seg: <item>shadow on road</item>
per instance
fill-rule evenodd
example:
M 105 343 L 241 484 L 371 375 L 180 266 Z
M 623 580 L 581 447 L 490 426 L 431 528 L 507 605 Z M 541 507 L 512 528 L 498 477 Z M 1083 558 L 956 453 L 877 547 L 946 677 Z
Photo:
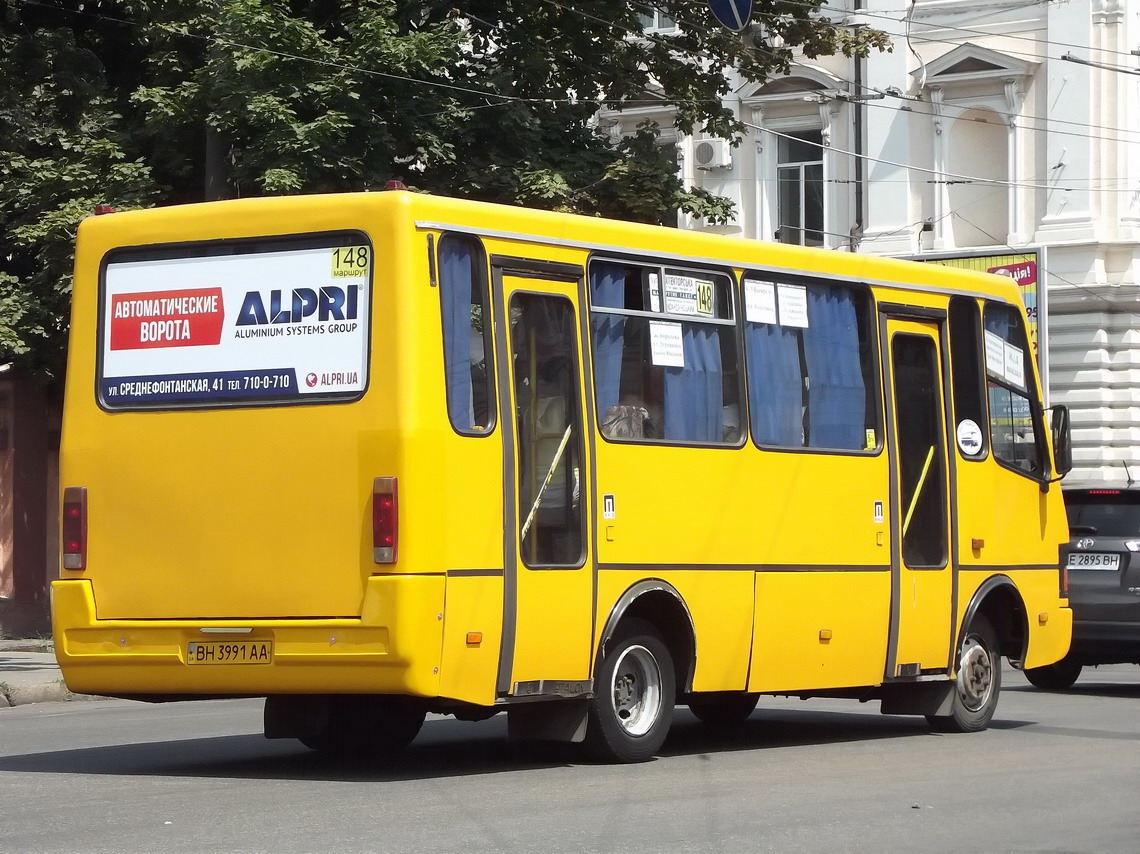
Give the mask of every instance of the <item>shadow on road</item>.
M 577 744 L 517 744 L 506 739 L 506 719 L 502 716 L 475 725 L 451 720 L 429 720 L 412 746 L 392 761 L 363 757 L 334 757 L 313 753 L 293 740 L 269 741 L 258 734 L 238 735 L 74 749 L 0 757 L 0 771 L 105 775 L 383 782 L 488 774 L 585 764 L 592 762 Z M 931 731 L 923 718 L 816 711 L 757 710 L 746 722 L 721 729 L 702 724 L 680 706 L 661 756 L 683 756 L 908 737 L 943 737 Z
M 1011 685 L 1003 684 L 1002 689 L 1003 693 L 1008 691 L 1034 693 L 1046 695 L 1064 695 L 1094 697 L 1135 699 L 1140 698 L 1140 684 L 1134 683 L 1097 682 L 1091 675 L 1087 677 L 1082 676 L 1081 680 L 1068 689 L 1054 690 L 1038 688 L 1027 683 Z

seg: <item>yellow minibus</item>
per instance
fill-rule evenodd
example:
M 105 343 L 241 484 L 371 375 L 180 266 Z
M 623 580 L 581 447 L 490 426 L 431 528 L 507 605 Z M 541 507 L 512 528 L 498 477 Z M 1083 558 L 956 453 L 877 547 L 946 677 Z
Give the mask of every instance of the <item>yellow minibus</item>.
M 79 228 L 61 454 L 63 559 L 52 593 L 56 653 L 71 691 L 153 701 L 265 696 L 265 733 L 320 750 L 390 752 L 410 743 L 430 711 L 475 721 L 505 710 L 512 737 L 575 741 L 614 761 L 644 761 L 660 749 L 677 703 L 712 723 L 744 719 L 764 694 L 880 700 L 883 713 L 924 715 L 940 730 L 975 731 L 986 727 L 999 699 L 1002 655 L 1017 667 L 1044 667 L 1067 653 L 1072 621 L 1057 555 L 1068 534 L 1058 481 L 1070 465 L 1067 412 L 1059 406 L 1048 420 L 1016 286 L 1000 277 L 949 268 L 418 194 L 399 188 L 383 192 L 235 200 L 89 217 Z

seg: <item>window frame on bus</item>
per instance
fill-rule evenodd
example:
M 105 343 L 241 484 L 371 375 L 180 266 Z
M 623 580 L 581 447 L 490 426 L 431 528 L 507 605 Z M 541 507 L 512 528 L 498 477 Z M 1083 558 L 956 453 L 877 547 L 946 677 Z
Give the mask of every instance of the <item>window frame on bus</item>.
M 735 275 L 730 267 L 665 256 L 619 253 L 593 253 L 587 261 L 586 292 L 589 315 L 590 361 L 593 382 L 596 429 L 606 443 L 739 449 L 746 443 L 743 360 L 741 355 Z M 697 352 L 707 345 L 688 335 L 695 325 L 715 330 L 716 348 L 706 350 L 719 360 L 720 388 L 708 387 L 721 395 L 719 410 L 722 439 L 666 437 L 671 419 L 666 412 L 665 384 L 673 384 L 685 378 L 669 374 L 670 366 L 652 364 L 652 333 L 648 325 L 653 322 L 680 325 L 682 352 Z M 640 270 L 642 309 L 624 306 L 630 283 L 623 284 L 622 307 L 607 305 L 596 297 L 596 270 L 606 264 Z M 712 284 L 712 314 L 666 312 L 666 277 L 685 277 Z M 612 383 L 599 375 L 599 347 L 600 321 L 605 318 L 622 318 L 622 347 L 613 404 L 603 397 Z M 645 329 L 637 331 L 643 371 L 660 371 L 641 383 L 641 399 L 622 405 L 622 379 L 626 374 L 624 366 L 630 348 L 626 335 L 626 323 L 630 320 L 645 322 Z M 620 417 L 634 428 L 630 429 L 606 418 L 615 409 L 625 414 Z M 645 435 L 645 430 L 656 431 L 657 409 L 660 407 L 660 436 Z M 661 387 L 661 399 L 648 399 L 658 383 Z M 725 371 L 725 349 L 733 359 Z M 724 382 L 731 372 L 736 375 L 733 383 Z M 729 389 L 736 395 L 732 400 L 724 395 Z M 729 420 L 735 415 L 736 423 L 734 430 Z M 634 421 L 646 425 L 639 431 Z M 736 435 L 723 436 L 729 429 Z
M 985 397 L 987 409 L 987 426 L 986 431 L 994 460 L 1003 468 L 1038 483 L 1046 483 L 1050 479 L 1051 467 L 1045 433 L 1043 408 L 1037 396 L 1032 362 L 1033 356 L 1029 344 L 1028 333 L 1023 313 L 1018 310 L 1018 306 L 999 299 L 987 298 L 982 308 L 983 362 L 985 366 Z M 1032 471 L 1019 467 L 1015 461 L 1007 460 L 999 451 L 999 445 L 993 438 L 994 419 L 992 390 L 995 386 L 1007 390 L 1011 396 L 1011 423 L 1013 396 L 1024 397 L 1029 408 L 1033 437 L 1033 444 L 1038 465 L 1038 471 Z M 1011 312 L 1021 339 L 1016 343 L 1005 337 L 1000 338 L 1006 346 L 1011 345 L 1021 350 L 1023 383 L 1020 388 L 1003 373 L 991 369 L 987 335 L 997 335 L 986 327 L 991 309 Z M 1011 438 L 1011 446 L 1017 444 Z
M 816 275 L 749 267 L 742 270 L 740 277 L 740 331 L 743 357 L 749 433 L 755 446 L 766 451 L 872 457 L 880 455 L 885 450 L 885 437 L 877 321 L 878 306 L 873 287 L 865 282 L 843 280 Z M 771 325 L 765 322 L 749 320 L 749 312 L 771 310 L 777 318 L 777 327 L 783 329 L 787 326 L 779 322 L 778 296 L 781 287 L 804 288 L 804 312 L 807 316 L 810 289 L 826 287 L 846 290 L 855 295 L 857 346 L 864 404 L 863 425 L 863 443 L 859 448 L 761 441 L 756 431 L 757 403 L 752 393 L 752 364 L 748 334 L 750 325 Z M 749 282 L 771 286 L 771 304 L 766 308 L 758 305 L 749 309 Z M 810 396 L 810 386 L 803 383 L 811 378 L 804 372 L 807 358 L 800 332 L 797 341 L 797 368 L 800 372 L 800 400 Z M 874 430 L 875 446 L 868 447 L 866 442 L 868 430 Z M 809 403 L 804 401 L 800 417 L 801 426 Z
M 459 232 L 442 232 L 433 249 L 429 247 L 438 279 L 439 291 L 446 405 L 449 422 L 456 433 L 471 437 L 485 437 L 495 434 L 498 420 L 498 411 L 493 340 L 493 323 L 487 321 L 491 320 L 490 283 L 487 251 L 481 240 L 475 235 Z M 468 343 L 470 347 L 471 332 L 478 331 L 481 335 L 484 371 L 483 391 L 486 403 L 486 422 L 484 426 L 477 425 L 474 410 L 475 381 L 469 383 L 472 427 L 464 427 L 456 421 L 455 407 L 460 404 L 450 379 L 453 369 L 451 350 L 453 332 L 447 331 L 455 318 L 449 310 L 449 295 L 453 286 L 461 287 L 455 296 L 459 297 L 465 284 L 472 301 L 477 287 L 481 301 L 482 329 L 477 329 L 471 310 L 477 303 L 469 301 Z M 474 251 L 469 258 L 471 277 L 466 283 L 454 282 L 445 254 L 456 243 L 465 244 Z M 465 364 L 469 377 L 475 366 L 469 360 Z M 459 306 L 453 306 L 453 311 L 458 312 Z

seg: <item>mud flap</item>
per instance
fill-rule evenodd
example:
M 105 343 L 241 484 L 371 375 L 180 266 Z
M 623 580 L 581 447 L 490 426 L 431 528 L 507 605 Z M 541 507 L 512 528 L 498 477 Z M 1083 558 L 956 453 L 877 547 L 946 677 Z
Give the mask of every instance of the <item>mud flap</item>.
M 512 706 L 508 709 L 508 737 L 513 740 L 532 741 L 582 742 L 585 737 L 587 721 L 587 699 L 580 699 L 523 703 Z
M 951 713 L 956 682 L 948 679 L 944 681 L 889 684 L 882 686 L 882 696 L 881 711 L 884 714 L 945 716 Z

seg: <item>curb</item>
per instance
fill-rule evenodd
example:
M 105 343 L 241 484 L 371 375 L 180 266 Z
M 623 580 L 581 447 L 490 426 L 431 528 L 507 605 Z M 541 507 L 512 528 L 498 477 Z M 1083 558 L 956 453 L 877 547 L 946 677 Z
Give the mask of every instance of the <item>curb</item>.
M 92 695 L 76 694 L 69 691 L 61 679 L 55 682 L 37 685 L 25 686 L 12 686 L 0 681 L 0 706 L 14 707 L 19 705 L 23 705 L 48 702 L 97 700 L 103 698 Z

